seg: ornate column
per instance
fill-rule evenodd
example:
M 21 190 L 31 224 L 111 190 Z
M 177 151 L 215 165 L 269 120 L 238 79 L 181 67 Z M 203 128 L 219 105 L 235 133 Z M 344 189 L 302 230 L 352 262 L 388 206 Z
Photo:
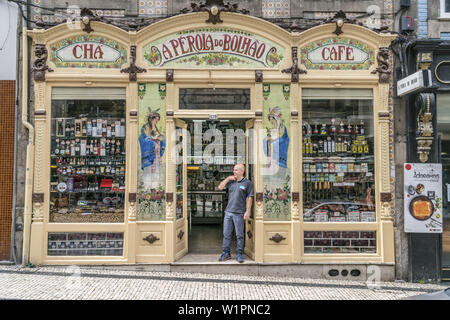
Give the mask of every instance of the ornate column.
M 255 252 L 255 262 L 263 262 L 264 248 L 264 232 L 263 191 L 261 169 L 262 163 L 260 160 L 260 156 L 262 149 L 261 141 L 262 141 L 261 135 L 264 134 L 263 125 L 263 93 L 262 82 L 257 82 L 255 85 L 255 122 L 254 127 L 255 137 L 254 135 L 256 152 L 255 153 L 256 157 L 254 190 L 255 194 L 255 215 L 254 224 L 255 222 L 254 230 L 255 244 L 254 248 Z
M 128 262 L 131 263 L 135 263 L 136 259 L 136 252 L 137 238 L 136 234 L 137 230 L 136 220 L 137 204 L 137 173 L 138 151 L 137 153 L 138 143 L 138 84 L 135 82 L 130 82 L 128 86 L 127 102 L 126 107 L 126 113 L 128 123 L 126 136 L 127 136 L 126 148 L 127 152 L 127 189 L 127 199 L 124 218 L 126 223 L 127 237 L 126 245 Z
M 46 100 L 50 100 L 49 93 L 46 92 L 45 71 L 52 71 L 47 65 L 47 49 L 40 36 L 35 37 L 35 48 L 34 52 L 35 58 L 32 68 L 34 83 L 34 114 L 35 136 L 34 176 L 32 200 L 33 205 L 32 209 L 30 249 L 30 262 L 37 264 L 42 263 L 44 252 L 46 248 L 43 244 L 45 243 L 44 222 L 48 222 L 49 180 L 50 169 L 49 160 L 50 147 L 48 139 L 49 135 L 50 123 L 49 119 L 51 110 L 50 106 L 46 106 Z
M 391 114 L 389 111 L 389 90 L 392 68 L 392 59 L 390 51 L 387 47 L 380 47 L 377 56 L 378 66 L 372 73 L 378 72 L 379 76 L 379 84 L 378 119 L 379 145 L 378 150 L 379 154 L 378 159 L 379 163 L 377 168 L 380 172 L 377 174 L 380 179 L 378 189 L 380 193 L 378 199 L 380 217 L 380 234 L 378 238 L 380 242 L 378 245 L 383 262 L 395 262 L 394 241 L 394 235 L 393 218 L 391 208 L 391 203 L 392 197 L 390 179 L 390 128 Z
M 301 145 L 301 139 L 297 133 L 299 133 L 299 122 L 301 123 L 302 116 L 299 111 L 299 105 L 300 101 L 299 96 L 299 86 L 297 82 L 291 84 L 290 92 L 291 96 L 291 142 L 290 146 L 292 154 L 291 163 L 290 165 L 292 169 L 291 174 L 291 180 L 292 182 L 291 187 L 292 199 L 291 203 L 292 239 L 291 238 L 292 246 L 292 258 L 295 263 L 301 260 L 301 251 L 303 239 L 300 217 L 301 193 L 301 169 L 302 157 L 300 145 Z
M 167 94 L 166 115 L 166 190 L 166 246 L 167 258 L 169 262 L 173 262 L 175 259 L 176 250 L 175 249 L 177 241 L 176 240 L 176 219 L 174 198 L 176 193 L 175 184 L 176 165 L 172 159 L 175 148 L 174 134 L 175 128 L 175 122 L 173 116 L 173 109 L 175 96 L 174 95 L 174 87 L 173 82 L 168 82 L 166 85 Z

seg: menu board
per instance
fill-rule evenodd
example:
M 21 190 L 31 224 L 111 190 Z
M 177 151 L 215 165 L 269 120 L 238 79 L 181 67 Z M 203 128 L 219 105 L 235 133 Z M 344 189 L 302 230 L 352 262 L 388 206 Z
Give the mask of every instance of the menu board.
M 442 192 L 442 164 L 437 164 L 404 163 L 404 216 L 405 232 L 414 233 L 442 233 L 442 228 L 443 222 L 442 217 L 443 213 Z

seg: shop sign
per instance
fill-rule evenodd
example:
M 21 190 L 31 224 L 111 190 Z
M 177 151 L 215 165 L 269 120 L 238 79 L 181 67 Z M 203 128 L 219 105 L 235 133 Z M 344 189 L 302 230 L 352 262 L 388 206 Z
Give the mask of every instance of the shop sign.
M 375 60 L 374 49 L 365 44 L 360 41 L 339 37 L 316 41 L 305 46 L 300 49 L 300 62 L 308 69 L 331 70 L 346 70 L 369 69 L 371 65 L 373 65 Z
M 118 68 L 126 62 L 127 51 L 125 47 L 113 40 L 107 39 L 103 37 L 95 36 L 77 36 L 65 39 L 57 42 L 51 45 L 51 61 L 58 67 L 75 67 L 98 68 Z
M 428 87 L 432 85 L 432 81 L 431 70 L 420 70 L 402 79 L 397 81 L 397 96 L 403 96 L 417 91 L 424 88 Z
M 443 212 L 442 191 L 442 164 L 404 163 L 404 212 L 405 232 L 414 233 L 442 233 L 442 228 L 443 220 L 442 216 Z
M 170 35 L 154 42 L 144 47 L 144 57 L 153 67 L 227 67 L 260 67 L 275 68 L 279 66 L 284 56 L 284 49 L 280 47 L 268 40 L 253 34 L 239 30 L 220 28 L 201 28 L 199 29 L 189 30 Z

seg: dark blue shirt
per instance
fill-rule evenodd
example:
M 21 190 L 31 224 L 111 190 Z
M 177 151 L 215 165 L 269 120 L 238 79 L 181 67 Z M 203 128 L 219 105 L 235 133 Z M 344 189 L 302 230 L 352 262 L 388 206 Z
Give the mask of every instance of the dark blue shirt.
M 226 186 L 228 193 L 228 203 L 225 211 L 233 213 L 244 214 L 246 210 L 246 198 L 254 196 L 253 189 L 253 185 L 251 181 L 244 177 L 239 181 L 229 181 Z

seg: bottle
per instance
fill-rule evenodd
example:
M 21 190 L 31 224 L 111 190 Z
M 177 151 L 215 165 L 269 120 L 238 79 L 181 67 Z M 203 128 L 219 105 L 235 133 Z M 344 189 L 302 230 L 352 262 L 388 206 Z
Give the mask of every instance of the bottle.
M 77 139 L 75 141 L 75 154 L 76 156 L 80 156 L 80 141 L 81 140 Z
M 320 130 L 320 134 L 322 135 L 326 135 L 327 133 L 327 131 L 326 124 L 322 124 L 322 126 Z
M 112 128 L 111 130 L 111 125 L 108 125 L 107 128 L 107 137 L 111 137 L 112 135 L 112 131 L 111 133 Z
M 347 134 L 351 134 L 352 132 L 352 127 L 350 123 L 349 123 L 347 127 L 347 131 L 346 132 Z
M 65 145 L 66 143 L 65 153 L 66 155 L 70 155 L 71 154 L 70 145 L 70 141 L 66 140 Z
M 114 120 L 111 125 L 111 136 L 114 137 L 116 136 L 115 124 Z
M 305 154 L 306 152 L 306 143 L 307 139 L 305 138 L 303 139 L 302 148 L 302 153 Z
M 338 131 L 339 134 L 344 134 L 345 132 L 344 124 L 342 120 L 340 123 L 340 127 Z
M 328 153 L 331 153 L 332 151 L 332 143 L 331 136 L 328 136 L 327 139 L 327 147 Z
M 110 141 L 108 138 L 105 143 L 105 155 L 107 156 L 111 155 L 111 152 Z
M 124 137 L 126 136 L 126 129 L 125 120 L 123 117 L 120 122 L 121 124 L 121 135 L 119 136 Z
M 323 153 L 324 151 L 324 147 L 323 140 L 321 139 L 319 140 L 318 149 L 318 153 Z
M 57 130 L 57 135 L 60 136 L 64 136 L 63 120 L 64 119 L 58 119 Z
M 98 136 L 97 135 L 97 121 L 98 120 L 94 119 L 92 121 L 92 131 L 91 135 L 94 137 Z
M 84 118 L 82 121 L 82 136 L 85 137 L 86 137 L 88 133 L 87 126 L 87 122 Z
M 76 119 L 75 124 L 75 136 L 81 136 L 81 124 L 78 119 L 77 121 Z
M 336 152 L 335 140 L 333 137 L 331 140 L 331 152 L 334 153 Z
M 60 147 L 59 140 L 58 137 L 55 141 L 55 148 L 54 153 L 55 155 L 59 155 L 60 151 Z
M 323 139 L 323 151 L 324 153 L 328 153 L 328 147 L 327 138 L 329 137 Z
M 104 137 L 108 136 L 107 135 L 107 129 L 106 122 L 104 119 L 102 122 L 101 132 L 101 136 Z
M 364 123 L 363 120 L 361 120 L 360 125 L 360 134 L 362 135 L 366 134 L 365 133 Z
M 315 124 L 313 132 L 313 134 L 318 134 L 319 133 L 318 129 L 317 124 Z
M 122 153 L 121 144 L 119 140 L 116 142 L 116 154 L 120 154 Z
M 87 135 L 88 137 L 92 136 L 92 122 L 90 119 L 87 123 Z
M 335 118 L 331 119 L 331 123 L 329 132 L 331 133 L 329 134 L 334 134 L 336 131 L 335 123 L 335 119 L 333 119 Z
M 360 134 L 359 133 L 359 129 L 357 124 L 355 124 L 354 133 L 356 135 Z
M 70 123 L 69 120 L 67 120 L 65 126 L 66 124 L 65 132 L 65 136 L 68 137 L 70 136 L 70 131 L 71 131 L 70 127 Z

